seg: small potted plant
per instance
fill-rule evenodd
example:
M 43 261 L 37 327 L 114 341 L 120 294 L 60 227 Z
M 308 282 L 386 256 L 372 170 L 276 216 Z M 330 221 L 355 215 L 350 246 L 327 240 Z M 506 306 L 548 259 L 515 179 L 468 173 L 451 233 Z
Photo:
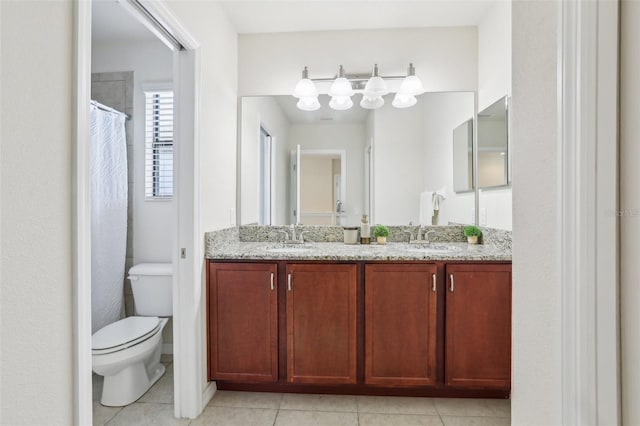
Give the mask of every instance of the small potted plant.
M 469 244 L 478 244 L 478 239 L 482 234 L 481 230 L 478 227 L 474 226 L 468 226 L 464 228 L 464 234 L 467 238 Z
M 381 225 L 377 225 L 374 229 L 373 234 L 376 238 L 378 244 L 384 244 L 386 243 L 386 239 L 389 234 L 389 230 L 387 226 Z

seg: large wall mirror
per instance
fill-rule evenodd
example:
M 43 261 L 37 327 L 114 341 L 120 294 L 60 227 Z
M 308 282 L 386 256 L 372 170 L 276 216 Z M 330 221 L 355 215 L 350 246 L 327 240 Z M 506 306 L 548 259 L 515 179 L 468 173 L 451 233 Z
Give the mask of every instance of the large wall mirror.
M 259 224 L 282 225 L 294 223 L 356 225 L 363 213 L 369 214 L 373 223 L 383 223 L 388 225 L 474 223 L 475 193 L 471 191 L 455 191 L 454 186 L 454 129 L 474 115 L 475 96 L 473 92 L 442 92 L 419 95 L 417 104 L 410 108 L 398 109 L 391 106 L 392 95 L 385 96 L 385 106 L 375 110 L 362 109 L 357 105 L 346 111 L 336 111 L 328 108 L 328 96 L 320 95 L 321 109 L 313 112 L 299 111 L 295 105 L 297 100 L 291 96 L 243 97 L 240 103 L 238 193 L 238 216 L 240 224 Z M 442 195 L 438 210 L 432 211 L 432 193 Z

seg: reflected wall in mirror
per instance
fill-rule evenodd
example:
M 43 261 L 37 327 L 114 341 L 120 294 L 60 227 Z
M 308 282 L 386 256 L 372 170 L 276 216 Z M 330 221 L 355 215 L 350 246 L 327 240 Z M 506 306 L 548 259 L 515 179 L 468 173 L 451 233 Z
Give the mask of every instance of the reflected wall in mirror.
M 296 223 L 296 214 L 300 213 L 299 223 L 314 224 L 320 215 L 341 225 L 358 225 L 363 212 L 369 214 L 372 222 L 390 225 L 424 224 L 473 223 L 475 193 L 454 193 L 452 148 L 454 128 L 474 115 L 474 92 L 423 93 L 413 108 L 398 109 L 391 106 L 392 95 L 385 96 L 385 106 L 375 110 L 362 109 L 357 104 L 348 111 L 336 111 L 328 108 L 328 96 L 320 95 L 321 110 L 305 113 L 296 108 L 296 99 L 291 96 L 247 97 L 241 99 L 241 123 L 239 139 L 239 212 L 240 224 L 258 223 L 276 225 Z M 303 160 L 297 161 L 294 152 L 299 144 L 301 151 L 343 150 L 345 154 L 339 179 L 342 190 L 336 190 L 335 176 L 331 186 L 324 179 L 321 186 L 310 190 L 295 184 L 297 176 L 305 174 Z M 260 127 L 270 134 L 272 142 L 270 158 L 261 160 Z M 262 223 L 260 212 L 265 193 L 271 196 L 271 223 Z M 271 188 L 266 188 L 258 164 L 271 163 Z M 443 190 L 446 197 L 440 202 L 438 211 L 432 212 L 431 192 Z M 323 200 L 322 206 L 312 205 L 308 210 L 319 215 L 305 215 L 301 204 L 306 198 L 315 201 Z M 329 170 L 328 162 L 321 169 Z
M 478 181 L 479 225 L 507 230 L 512 230 L 512 191 L 510 179 L 511 174 L 509 158 L 511 149 L 508 131 L 508 97 L 503 97 L 482 111 L 478 115 Z
M 505 186 L 509 184 L 509 163 L 508 140 L 507 99 L 508 98 L 504 97 L 478 113 L 478 184 L 479 188 L 487 188 Z
M 473 119 L 471 118 L 458 126 L 453 131 L 453 167 L 454 177 L 453 186 L 456 193 L 474 191 L 473 158 Z

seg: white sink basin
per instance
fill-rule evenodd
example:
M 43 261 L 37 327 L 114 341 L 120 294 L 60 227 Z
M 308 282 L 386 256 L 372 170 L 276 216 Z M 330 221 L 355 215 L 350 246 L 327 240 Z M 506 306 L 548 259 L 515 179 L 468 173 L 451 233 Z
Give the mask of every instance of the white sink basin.
M 439 253 L 460 251 L 462 249 L 456 246 L 436 244 L 426 244 L 418 246 L 407 248 L 406 247 L 405 251 L 416 253 Z
M 304 253 L 313 251 L 315 249 L 308 247 L 298 247 L 293 246 L 289 247 L 277 247 L 265 248 L 264 250 L 271 253 L 293 254 L 298 253 Z

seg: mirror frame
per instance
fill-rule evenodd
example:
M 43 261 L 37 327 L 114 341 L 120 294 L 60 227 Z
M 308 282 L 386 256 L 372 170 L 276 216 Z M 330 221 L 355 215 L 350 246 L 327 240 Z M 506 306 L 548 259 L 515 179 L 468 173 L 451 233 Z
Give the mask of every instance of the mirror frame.
M 506 146 L 506 184 L 487 186 L 480 186 L 478 172 L 479 174 L 479 159 L 480 155 L 479 146 L 479 134 L 473 136 L 476 140 L 476 149 L 474 153 L 476 157 L 476 164 L 475 181 L 477 192 L 476 197 L 479 197 L 479 192 L 503 189 L 511 187 L 511 148 L 510 125 L 509 112 L 510 114 L 510 100 L 508 94 L 500 98 L 486 107 L 481 111 L 476 111 L 476 129 L 479 129 L 479 116 L 488 109 L 493 107 L 498 104 L 504 104 L 505 116 Z M 479 223 L 479 217 L 476 218 L 476 223 Z

